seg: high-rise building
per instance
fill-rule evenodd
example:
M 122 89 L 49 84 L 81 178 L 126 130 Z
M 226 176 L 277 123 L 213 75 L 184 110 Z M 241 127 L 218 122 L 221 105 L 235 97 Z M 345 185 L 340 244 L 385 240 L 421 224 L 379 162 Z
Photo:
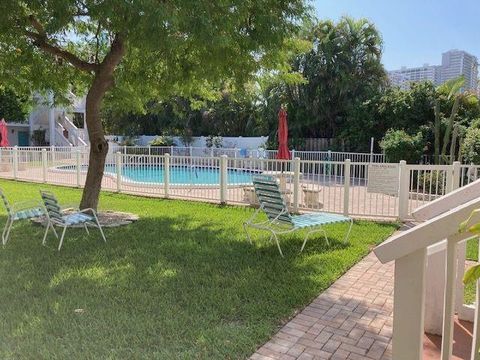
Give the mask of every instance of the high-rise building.
M 451 50 L 442 54 L 441 77 L 441 81 L 442 83 L 451 79 L 455 79 L 463 75 L 465 78 L 465 90 L 472 90 L 476 92 L 478 84 L 478 61 L 476 57 L 464 51 L 456 50 Z
M 442 54 L 442 65 L 431 65 L 425 64 L 424 66 L 411 68 L 403 67 L 399 70 L 388 71 L 388 75 L 392 84 L 398 86 L 403 89 L 407 89 L 412 82 L 430 81 L 435 85 L 439 85 L 451 79 L 457 78 L 463 75 L 465 78 L 465 84 L 464 89 L 476 92 L 478 87 L 478 61 L 476 57 L 464 51 L 456 50 L 451 50 Z

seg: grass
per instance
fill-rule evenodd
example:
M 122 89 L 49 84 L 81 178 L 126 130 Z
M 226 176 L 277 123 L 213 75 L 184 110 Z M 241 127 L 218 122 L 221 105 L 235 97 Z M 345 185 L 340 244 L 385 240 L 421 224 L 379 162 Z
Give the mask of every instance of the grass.
M 0 359 L 56 359 L 73 358 L 96 359 L 130 358 L 141 359 L 235 359 L 247 357 L 260 345 L 269 339 L 279 326 L 307 304 L 396 229 L 396 224 L 356 221 L 348 246 L 340 242 L 347 228 L 345 224 L 328 227 L 330 248 L 316 238 L 308 243 L 304 253 L 298 254 L 303 234 L 284 236 L 281 241 L 286 258 L 280 257 L 275 246 L 268 242 L 268 236 L 257 233 L 253 247 L 247 242 L 242 231 L 242 222 L 253 213 L 251 208 L 223 207 L 202 203 L 146 198 L 102 192 L 100 208 L 132 212 L 140 215 L 140 220 L 130 226 L 106 230 L 107 244 L 103 243 L 94 229 L 88 237 L 81 229 L 69 229 L 61 252 L 56 251 L 57 242 L 52 234 L 46 247 L 41 246 L 42 228 L 26 222 L 15 224 L 10 241 L 0 252 Z M 0 186 L 11 200 L 39 199 L 38 188 L 52 189 L 63 203 L 71 203 L 80 200 L 81 190 L 0 180 Z
M 466 254 L 466 259 L 473 261 L 478 261 L 478 239 L 476 239 L 467 241 Z M 474 303 L 476 295 L 476 287 L 475 283 L 469 283 L 465 285 L 464 292 L 464 304 L 470 304 Z

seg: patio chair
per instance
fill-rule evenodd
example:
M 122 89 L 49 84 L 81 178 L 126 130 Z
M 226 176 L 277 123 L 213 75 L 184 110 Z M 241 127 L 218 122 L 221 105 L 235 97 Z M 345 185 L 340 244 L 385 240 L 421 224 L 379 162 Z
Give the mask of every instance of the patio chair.
M 272 176 L 268 175 L 257 175 L 253 177 L 253 182 L 256 195 L 259 201 L 260 205 L 251 218 L 243 224 L 245 232 L 250 243 L 253 243 L 247 229 L 249 227 L 267 231 L 271 233 L 270 240 L 273 238 L 275 241 L 281 256 L 283 255 L 278 239 L 278 235 L 289 233 L 302 229 L 309 229 L 304 239 L 300 252 L 302 252 L 310 235 L 316 232 L 322 232 L 328 246 L 329 242 L 325 231 L 323 228 L 324 225 L 336 223 L 349 222 L 350 225 L 344 239 L 345 243 L 348 239 L 353 223 L 351 218 L 344 216 L 335 214 L 319 212 L 300 215 L 291 215 L 288 210 L 286 203 L 283 197 L 276 179 Z M 267 221 L 254 222 L 261 210 L 267 215 Z
M 45 206 L 47 218 L 47 223 L 45 233 L 42 242 L 43 245 L 45 245 L 48 232 L 51 226 L 56 237 L 59 238 L 54 228 L 56 226 L 63 228 L 58 247 L 59 252 L 62 246 L 65 234 L 67 228 L 77 225 L 83 225 L 85 230 L 89 235 L 88 224 L 98 228 L 104 241 L 107 242 L 102 228 L 99 222 L 95 210 L 89 208 L 80 210 L 76 208 L 68 207 L 75 210 L 71 213 L 65 213 L 60 206 L 54 194 L 50 192 L 41 190 L 40 193 Z
M 26 220 L 44 215 L 44 211 L 43 206 L 40 201 L 28 200 L 14 203 L 10 203 L 6 197 L 2 189 L 0 189 L 0 195 L 3 201 L 7 214 L 7 220 L 4 229 L 2 233 L 2 244 L 5 246 L 9 238 L 13 223 L 20 220 Z

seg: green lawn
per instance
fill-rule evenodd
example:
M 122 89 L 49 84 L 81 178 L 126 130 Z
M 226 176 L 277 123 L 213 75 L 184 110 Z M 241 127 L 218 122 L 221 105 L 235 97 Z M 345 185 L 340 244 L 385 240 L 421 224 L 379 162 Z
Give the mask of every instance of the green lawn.
M 254 247 L 247 242 L 242 231 L 242 222 L 252 214 L 253 209 L 240 207 L 223 207 L 201 203 L 145 198 L 103 192 L 101 199 L 101 208 L 132 212 L 140 215 L 140 220 L 131 226 L 105 230 L 109 242 L 104 244 L 94 229 L 89 237 L 80 229 L 69 230 L 61 252 L 56 251 L 57 242 L 51 234 L 47 247 L 41 247 L 42 228 L 25 222 L 15 224 L 9 243 L 0 253 L 0 359 L 94 359 L 121 358 L 204 359 L 245 358 L 270 337 L 280 325 L 308 303 L 369 251 L 372 247 L 388 237 L 397 227 L 393 224 L 381 224 L 363 221 L 355 223 L 349 245 L 340 243 L 346 229 L 345 224 L 327 227 L 332 246 L 327 248 L 324 243 L 314 239 L 308 243 L 304 254 L 298 254 L 302 234 L 287 236 L 281 239 L 286 258 L 280 257 L 275 246 L 268 242 L 268 236 L 257 233 Z M 80 200 L 81 190 L 0 180 L 0 186 L 11 200 L 39 199 L 38 188 L 52 189 L 62 202 L 70 203 Z M 2 227 L 6 216 L 2 211 Z
M 474 239 L 476 240 L 471 240 L 467 241 L 466 255 L 466 259 L 468 260 L 477 261 L 478 259 L 478 239 Z M 470 283 L 466 285 L 465 286 L 464 294 L 465 298 L 464 301 L 466 304 L 470 304 L 474 303 L 475 299 L 476 293 L 475 283 Z

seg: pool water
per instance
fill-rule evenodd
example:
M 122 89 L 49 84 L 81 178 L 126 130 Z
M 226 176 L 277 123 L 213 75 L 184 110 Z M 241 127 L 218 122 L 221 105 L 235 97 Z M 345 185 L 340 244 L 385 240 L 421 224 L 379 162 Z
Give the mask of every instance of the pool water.
M 220 180 L 219 168 L 180 166 L 172 166 L 170 169 L 170 184 L 218 185 Z M 124 166 L 122 169 L 122 177 L 127 181 L 156 184 L 164 182 L 164 170 L 163 166 Z M 248 171 L 237 169 L 227 169 L 227 184 L 251 184 L 253 175 L 258 173 L 255 171 Z M 110 174 L 116 174 L 115 165 L 106 165 L 105 171 Z

